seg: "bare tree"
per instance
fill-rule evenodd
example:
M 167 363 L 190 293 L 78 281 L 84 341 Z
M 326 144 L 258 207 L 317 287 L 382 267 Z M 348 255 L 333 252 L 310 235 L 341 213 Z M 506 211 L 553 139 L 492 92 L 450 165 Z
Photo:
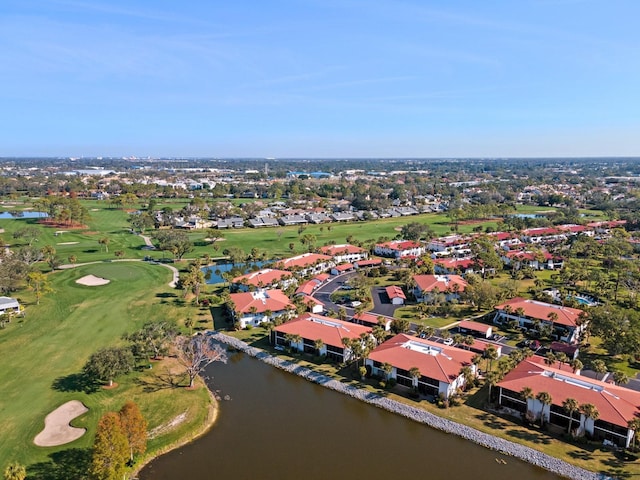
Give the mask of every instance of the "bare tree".
M 175 342 L 178 361 L 184 366 L 189 377 L 189 388 L 193 388 L 195 379 L 207 366 L 216 361 L 226 362 L 227 358 L 226 351 L 221 345 L 214 343 L 206 336 L 199 335 L 194 337 L 177 336 Z

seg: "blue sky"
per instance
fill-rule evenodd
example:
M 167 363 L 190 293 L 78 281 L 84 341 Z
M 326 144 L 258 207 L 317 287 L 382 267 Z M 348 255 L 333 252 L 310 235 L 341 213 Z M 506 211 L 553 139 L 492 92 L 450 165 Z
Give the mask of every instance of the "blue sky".
M 0 5 L 0 156 L 196 156 L 219 157 L 446 157 L 621 156 L 640 155 L 640 2 L 633 0 L 519 0 L 515 1 L 341 0 L 187 0 L 1 0 Z

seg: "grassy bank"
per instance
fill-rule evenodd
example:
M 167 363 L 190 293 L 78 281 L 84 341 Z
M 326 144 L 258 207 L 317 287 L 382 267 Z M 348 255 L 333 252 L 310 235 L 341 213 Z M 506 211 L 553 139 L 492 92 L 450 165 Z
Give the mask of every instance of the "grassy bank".
M 92 443 L 97 420 L 105 411 L 118 410 L 127 399 L 137 401 L 152 430 L 167 424 L 149 443 L 150 451 L 160 450 L 191 435 L 203 425 L 209 415 L 212 402 L 205 388 L 190 391 L 176 385 L 179 380 L 178 368 L 170 359 L 156 363 L 151 370 L 145 369 L 118 379 L 118 388 L 88 393 L 80 382 L 78 374 L 89 356 L 99 348 L 120 344 L 123 333 L 132 331 L 151 320 L 182 320 L 190 308 L 181 305 L 181 299 L 167 285 L 171 278 L 170 270 L 159 266 L 136 262 L 115 262 L 90 265 L 53 273 L 50 277 L 54 293 L 46 294 L 37 306 L 28 292 L 20 292 L 19 296 L 26 305 L 26 318 L 15 320 L 0 332 L 0 356 L 3 360 L 0 378 L 3 393 L 0 397 L 0 468 L 14 460 L 30 466 L 32 474 L 72 461 L 79 465 L 86 459 L 87 449 Z M 33 443 L 34 436 L 42 430 L 44 417 L 52 410 L 71 399 L 79 399 L 89 408 L 89 412 L 73 422 L 74 426 L 88 428 L 87 434 L 67 446 L 48 448 L 36 447 Z M 89 274 L 109 279 L 110 284 L 97 287 L 85 287 L 74 282 L 79 278 Z M 167 425 L 176 418 L 180 418 L 173 428 Z

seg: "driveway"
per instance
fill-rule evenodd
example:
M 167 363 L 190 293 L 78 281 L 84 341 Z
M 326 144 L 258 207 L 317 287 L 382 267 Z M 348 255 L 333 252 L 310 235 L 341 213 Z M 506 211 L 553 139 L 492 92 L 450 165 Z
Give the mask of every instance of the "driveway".
M 392 305 L 389 299 L 384 287 L 374 287 L 371 289 L 371 293 L 373 301 L 373 307 L 370 311 L 375 314 L 390 317 L 394 317 L 394 313 L 397 308 L 401 307 L 401 305 Z

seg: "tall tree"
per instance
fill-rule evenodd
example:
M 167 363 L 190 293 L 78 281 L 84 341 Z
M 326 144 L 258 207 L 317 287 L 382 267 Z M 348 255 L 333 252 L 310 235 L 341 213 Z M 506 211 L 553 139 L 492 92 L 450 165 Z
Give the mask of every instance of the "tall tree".
M 146 451 L 147 443 L 147 423 L 142 414 L 137 404 L 132 401 L 127 401 L 123 406 L 119 412 L 121 424 L 129 445 L 130 459 L 132 461 L 135 454 L 141 455 Z
M 107 412 L 101 418 L 98 423 L 94 444 L 91 469 L 92 477 L 98 480 L 120 480 L 124 478 L 125 470 L 125 466 L 130 454 L 130 448 L 118 413 L 112 412 Z
M 547 392 L 542 391 L 537 394 L 536 398 L 542 405 L 540 420 L 540 426 L 542 427 L 544 423 L 545 419 L 545 409 L 552 404 L 552 399 L 551 395 Z M 547 417 L 548 419 L 548 414 Z
M 38 271 L 34 271 L 27 274 L 27 284 L 29 288 L 33 291 L 36 297 L 36 304 L 39 304 L 41 296 L 45 294 L 53 291 L 50 285 L 48 278 L 44 273 Z
M 199 335 L 194 337 L 188 337 L 180 336 L 176 337 L 175 342 L 178 361 L 183 365 L 189 378 L 189 388 L 193 388 L 196 376 L 212 363 L 218 361 L 226 362 L 227 357 L 226 352 L 219 344 L 213 344 L 208 337 Z
M 569 414 L 569 423 L 567 433 L 571 434 L 571 429 L 573 421 L 573 414 L 579 410 L 579 404 L 577 400 L 573 398 L 568 398 L 563 401 L 562 406 L 565 411 Z
M 96 381 L 108 382 L 109 386 L 113 386 L 113 380 L 118 376 L 132 371 L 134 364 L 134 358 L 130 349 L 121 347 L 111 347 L 99 350 L 91 355 L 89 359 L 83 368 L 84 373 L 90 378 Z
M 591 419 L 594 421 L 598 419 L 600 414 L 596 406 L 592 404 L 588 403 L 586 404 L 582 404 L 579 408 L 580 412 L 584 415 L 586 419 Z
M 108 246 L 110 242 L 110 241 L 109 237 L 108 237 L 104 236 L 106 237 L 101 237 L 98 241 L 98 242 L 100 245 L 104 245 L 105 249 L 105 252 L 108 253 Z

